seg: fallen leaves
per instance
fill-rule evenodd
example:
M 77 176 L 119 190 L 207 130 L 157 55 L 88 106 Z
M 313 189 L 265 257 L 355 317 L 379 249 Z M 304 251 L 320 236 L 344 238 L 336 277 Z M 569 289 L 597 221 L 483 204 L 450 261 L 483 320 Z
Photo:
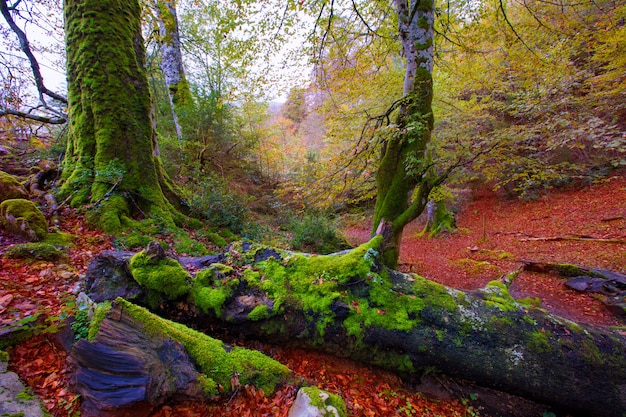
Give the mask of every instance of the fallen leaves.
M 71 390 L 69 382 L 71 371 L 66 360 L 66 353 L 58 348 L 45 336 L 38 336 L 10 350 L 10 370 L 17 373 L 41 399 L 47 410 L 55 417 L 65 417 L 73 415 L 78 411 L 79 401 L 79 396 Z

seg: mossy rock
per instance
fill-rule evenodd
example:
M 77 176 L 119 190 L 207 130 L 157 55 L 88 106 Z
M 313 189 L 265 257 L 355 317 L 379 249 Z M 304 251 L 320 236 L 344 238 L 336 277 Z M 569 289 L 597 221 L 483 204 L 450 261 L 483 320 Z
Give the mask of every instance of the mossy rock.
M 192 278 L 182 266 L 175 260 L 168 257 L 162 258 L 149 256 L 145 250 L 133 256 L 130 261 L 130 270 L 134 278 L 140 285 L 165 296 L 169 299 L 176 299 L 188 294 L 191 290 L 191 284 Z
M 320 416 L 337 417 L 347 417 L 347 408 L 342 398 L 338 395 L 324 391 L 314 386 L 300 388 L 295 401 L 289 413 L 288 417 Z
M 45 217 L 35 204 L 28 200 L 22 199 L 11 199 L 3 201 L 0 205 L 0 222 L 5 230 L 22 236 L 31 241 L 40 241 L 46 238 L 48 229 L 48 225 Z
M 27 192 L 25 188 L 16 178 L 5 172 L 0 171 L 0 203 L 6 200 L 15 199 L 22 199 L 27 197 Z
M 63 251 L 58 249 L 55 245 L 44 242 L 34 242 L 36 243 L 17 244 L 10 247 L 5 253 L 5 257 L 13 259 L 29 259 L 36 260 L 55 261 L 67 255 Z

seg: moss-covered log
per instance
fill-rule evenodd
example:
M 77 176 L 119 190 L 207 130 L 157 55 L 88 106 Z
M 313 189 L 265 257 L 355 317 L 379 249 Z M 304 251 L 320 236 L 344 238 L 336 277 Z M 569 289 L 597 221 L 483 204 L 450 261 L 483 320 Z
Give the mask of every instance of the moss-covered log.
M 219 329 L 231 329 L 236 334 L 265 339 L 277 343 L 296 343 L 351 357 L 392 370 L 404 376 L 418 378 L 425 373 L 435 370 L 530 399 L 577 415 L 594 416 L 621 416 L 626 407 L 626 337 L 620 332 L 577 324 L 512 298 L 503 283 L 494 281 L 481 290 L 470 293 L 448 288 L 415 275 L 407 275 L 383 267 L 380 258 L 381 236 L 343 255 L 309 256 L 281 252 L 246 243 L 231 246 L 222 263 L 188 277 L 188 290 L 172 301 L 172 294 L 164 293 L 160 301 L 155 303 L 153 287 L 147 299 L 163 314 L 209 332 Z M 188 300 L 185 309 L 180 309 L 180 300 Z
M 88 331 L 89 338 L 79 340 L 70 351 L 69 360 L 74 367 L 73 379 L 77 390 L 84 399 L 83 410 L 88 415 L 120 415 L 119 410 L 131 410 L 134 416 L 149 415 L 151 408 L 172 400 L 198 400 L 231 395 L 241 386 L 254 385 L 269 395 L 274 391 L 277 384 L 285 382 L 290 373 L 289 368 L 258 352 L 238 347 L 227 346 L 220 341 L 176 323 L 165 320 L 119 297 L 114 303 L 104 303 L 97 309 Z M 95 410 L 114 410 L 111 414 L 91 414 Z
M 120 230 L 133 212 L 160 217 L 167 223 L 173 224 L 172 216 L 179 203 L 175 192 L 160 163 L 156 135 L 153 127 L 151 98 L 145 68 L 145 53 L 140 25 L 141 11 L 138 0 L 66 0 L 64 6 L 67 59 L 69 114 L 70 118 L 67 151 L 64 166 L 62 194 L 71 195 L 72 206 L 92 204 L 97 212 L 93 218 L 107 231 Z

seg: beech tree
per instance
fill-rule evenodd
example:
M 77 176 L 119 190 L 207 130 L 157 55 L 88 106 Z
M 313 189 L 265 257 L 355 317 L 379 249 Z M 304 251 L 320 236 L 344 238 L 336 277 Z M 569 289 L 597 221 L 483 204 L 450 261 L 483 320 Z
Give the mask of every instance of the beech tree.
M 167 87 L 175 127 L 179 142 L 182 141 L 182 130 L 179 121 L 178 114 L 183 106 L 193 104 L 193 98 L 191 92 L 185 73 L 182 54 L 177 13 L 175 0 L 159 0 L 152 3 L 156 13 L 159 30 L 159 38 L 161 61 L 160 66 L 164 76 Z
M 67 149 L 64 166 L 62 194 L 69 197 L 73 206 L 91 206 L 97 222 L 106 231 L 115 231 L 126 225 L 133 213 L 158 218 L 168 224 L 173 224 L 173 217 L 180 204 L 177 194 L 161 165 L 157 140 L 153 125 L 151 99 L 145 68 L 145 52 L 140 23 L 141 11 L 138 1 L 114 0 L 66 0 L 64 6 L 66 38 L 69 113 L 70 120 Z

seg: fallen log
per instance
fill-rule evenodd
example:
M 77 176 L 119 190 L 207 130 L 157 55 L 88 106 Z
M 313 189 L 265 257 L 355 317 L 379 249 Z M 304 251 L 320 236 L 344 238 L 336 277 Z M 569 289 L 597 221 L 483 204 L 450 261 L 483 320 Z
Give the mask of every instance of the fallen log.
M 626 316 L 626 275 L 610 270 L 599 268 L 590 268 L 576 265 L 561 263 L 526 261 L 522 261 L 522 269 L 526 271 L 545 273 L 555 273 L 567 278 L 565 285 L 572 289 L 582 292 L 588 292 L 602 294 L 601 300 L 609 310 L 618 316 Z
M 381 265 L 377 251 L 380 241 L 376 239 L 347 253 L 325 256 L 293 254 L 249 244 L 232 245 L 224 255 L 224 261 L 185 279 L 177 276 L 176 298 L 164 292 L 156 302 L 157 287 L 142 288 L 143 293 L 134 295 L 136 301 L 151 305 L 158 313 L 209 333 L 218 329 L 230 331 L 239 336 L 252 337 L 283 344 L 291 343 L 325 350 L 338 355 L 348 356 L 392 370 L 405 377 L 417 379 L 434 370 L 546 404 L 555 409 L 582 416 L 622 416 L 626 406 L 626 338 L 620 332 L 578 324 L 513 299 L 503 283 L 495 280 L 479 291 L 465 292 L 446 287 L 417 276 L 386 269 Z M 146 277 L 146 270 L 134 270 L 133 264 L 145 269 L 149 262 L 130 261 L 129 275 Z M 158 263 L 153 263 L 151 273 L 158 274 Z M 154 277 L 144 282 L 154 283 L 165 277 Z M 145 253 L 133 256 L 141 260 Z
M 119 297 L 111 305 L 103 303 L 97 316 L 90 325 L 90 340 L 83 338 L 75 343 L 67 359 L 75 369 L 72 376 L 75 388 L 82 395 L 81 416 L 96 417 L 131 415 L 135 417 L 148 416 L 154 408 L 167 401 L 184 400 L 199 400 L 232 394 L 240 386 L 253 385 L 268 394 L 272 393 L 276 385 L 285 381 L 290 372 L 285 366 L 256 351 L 225 345 L 220 341 L 176 323 L 169 322 Z
M 546 242 L 555 241 L 576 241 L 593 242 L 615 244 L 626 244 L 626 240 L 622 239 L 598 238 L 582 236 L 555 236 L 551 237 L 532 237 L 520 239 L 521 242 L 536 241 L 548 241 Z

